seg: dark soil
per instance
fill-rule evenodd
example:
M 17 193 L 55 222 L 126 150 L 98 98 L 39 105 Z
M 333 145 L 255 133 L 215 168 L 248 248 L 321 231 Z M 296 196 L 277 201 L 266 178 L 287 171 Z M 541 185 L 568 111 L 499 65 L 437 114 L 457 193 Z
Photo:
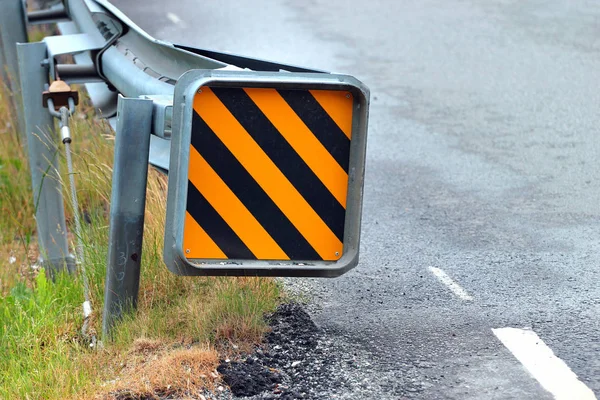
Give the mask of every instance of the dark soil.
M 332 369 L 335 363 L 335 357 L 328 353 L 327 346 L 321 345 L 322 331 L 316 327 L 307 313 L 298 304 L 283 304 L 268 319 L 272 330 L 266 335 L 265 344 L 244 360 L 237 362 L 224 362 L 219 366 L 218 371 L 235 396 L 244 397 L 254 396 L 258 399 L 321 399 L 326 391 L 330 391 L 333 386 L 342 386 L 339 379 L 332 380 Z
M 242 362 L 236 362 L 224 363 L 219 366 L 217 370 L 222 376 L 224 381 L 230 388 L 234 395 L 243 397 L 256 395 L 262 392 L 273 388 L 282 382 L 280 374 L 266 367 L 251 357 Z

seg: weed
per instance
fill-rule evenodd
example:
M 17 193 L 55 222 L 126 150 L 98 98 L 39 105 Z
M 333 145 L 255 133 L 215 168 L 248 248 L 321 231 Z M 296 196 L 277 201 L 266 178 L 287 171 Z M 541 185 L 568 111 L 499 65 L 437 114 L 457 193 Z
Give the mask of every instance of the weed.
M 171 274 L 163 264 L 162 255 L 167 184 L 166 177 L 154 169 L 150 170 L 148 179 L 141 282 L 137 313 L 126 316 L 116 328 L 114 341 L 95 351 L 81 334 L 83 291 L 81 275 L 58 274 L 52 282 L 39 266 L 31 183 L 26 151 L 19 143 L 17 129 L 8 107 L 10 96 L 0 89 L 0 398 L 12 399 L 29 398 L 63 399 L 68 398 L 112 398 L 116 396 L 139 398 L 161 394 L 188 394 L 214 387 L 218 351 L 249 349 L 260 339 L 266 328 L 262 314 L 274 310 L 279 298 L 279 288 L 273 279 L 251 278 L 201 278 L 181 277 Z M 92 333 L 100 330 L 108 236 L 108 225 L 114 136 L 107 123 L 96 119 L 86 101 L 72 121 L 73 153 L 75 177 L 83 224 L 82 239 L 94 313 L 91 326 Z M 60 149 L 62 180 L 67 181 L 63 148 Z M 66 203 L 67 225 L 72 226 L 74 210 Z M 76 238 L 70 234 L 71 250 Z

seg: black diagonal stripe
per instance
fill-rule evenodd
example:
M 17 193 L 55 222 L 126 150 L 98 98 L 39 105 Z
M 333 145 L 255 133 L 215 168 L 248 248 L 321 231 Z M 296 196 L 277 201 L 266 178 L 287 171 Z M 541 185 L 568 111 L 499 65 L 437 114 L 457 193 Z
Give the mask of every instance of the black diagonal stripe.
M 197 223 L 201 226 L 228 258 L 233 259 L 257 259 L 254 255 L 212 206 L 206 199 L 190 181 L 188 181 L 187 210 Z
M 288 256 L 293 260 L 322 260 L 320 256 L 246 170 L 200 116 L 194 113 L 192 124 L 192 145 L 204 158 L 238 198 Z
M 343 169 L 348 173 L 349 167 L 350 140 L 330 116 L 321 106 L 310 92 L 305 90 L 277 90 L 284 99 L 334 158 Z
M 215 94 L 259 145 L 338 238 L 343 243 L 345 212 L 344 208 L 331 193 L 305 162 L 273 125 L 246 93 L 243 89 L 233 88 L 211 88 Z

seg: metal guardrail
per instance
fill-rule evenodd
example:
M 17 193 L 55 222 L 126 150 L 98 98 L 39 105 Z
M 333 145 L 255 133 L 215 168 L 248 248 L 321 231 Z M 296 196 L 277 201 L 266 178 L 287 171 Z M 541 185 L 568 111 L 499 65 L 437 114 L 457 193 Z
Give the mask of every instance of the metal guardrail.
M 356 265 L 358 249 L 368 99 L 368 90 L 358 81 L 341 76 L 318 79 L 321 71 L 208 50 L 176 45 L 153 38 L 107 0 L 64 0 L 47 9 L 27 12 L 24 0 L 0 0 L 0 75 L 14 93 L 21 93 L 21 98 L 13 105 L 28 148 L 36 210 L 37 231 L 44 264 L 49 271 L 74 270 L 74 260 L 68 249 L 62 192 L 57 177 L 57 146 L 53 120 L 43 104 L 41 96 L 51 82 L 83 83 L 98 113 L 108 119 L 116 133 L 111 209 L 110 232 L 103 331 L 108 334 L 114 322 L 127 307 L 135 307 L 139 282 L 145 196 L 148 163 L 168 174 L 170 165 L 176 165 L 178 177 L 188 173 L 179 169 L 183 164 L 170 157 L 180 157 L 179 149 L 171 149 L 172 124 L 182 130 L 179 120 L 172 123 L 174 111 L 182 113 L 179 97 L 174 107 L 175 86 L 182 75 L 191 70 L 247 70 L 263 72 L 267 80 L 238 81 L 251 86 L 267 82 L 309 89 L 311 84 L 325 82 L 322 87 L 337 90 L 348 90 L 350 82 L 357 82 L 356 92 L 362 100 L 354 103 L 355 117 L 352 124 L 361 134 L 349 156 L 354 167 L 346 172 L 352 198 L 343 250 L 352 249 L 352 255 L 344 254 L 352 261 L 340 266 L 338 274 Z M 27 25 L 56 23 L 61 35 L 47 37 L 37 43 L 27 43 Z M 293 275 L 312 275 L 318 268 L 302 268 L 303 263 L 295 263 Z M 276 276 L 267 263 L 265 269 L 249 270 Z M 65 55 L 73 56 L 74 64 L 61 63 Z M 179 140 L 183 153 L 187 152 L 185 141 Z M 323 276 L 332 276 L 334 271 L 325 269 Z M 46 91 L 44 99 L 58 94 Z M 287 76 L 275 76 L 284 70 Z M 179 178 L 183 186 L 188 178 Z M 69 96 L 68 87 L 62 96 Z M 186 109 L 191 110 L 188 97 Z M 229 79 L 225 73 L 225 85 Z
M 58 23 L 59 30 L 69 38 L 49 48 L 49 52 L 59 54 L 65 51 L 63 42 L 72 46 L 78 41 L 80 48 L 86 50 L 83 54 L 77 50 L 75 60 L 80 65 L 94 65 L 97 73 L 110 87 L 86 84 L 93 103 L 108 118 L 116 113 L 116 97 L 114 89 L 125 97 L 137 97 L 145 95 L 160 95 L 173 96 L 174 86 L 180 76 L 191 69 L 218 69 L 232 66 L 260 71 L 321 72 L 316 70 L 289 65 L 281 64 L 234 55 L 176 45 L 153 38 L 107 0 L 66 0 L 66 11 L 73 21 Z M 167 172 L 169 163 L 169 131 L 154 124 L 150 148 L 150 163 Z M 82 82 L 78 77 L 62 73 L 67 81 Z M 96 43 L 96 49 L 85 49 L 87 41 Z M 96 53 L 93 60 L 87 55 L 91 50 Z M 171 125 L 168 116 L 164 120 L 166 127 Z M 156 114 L 156 118 L 161 118 L 160 114 Z
M 22 98 L 24 104 L 15 104 L 20 132 L 34 132 L 44 138 L 50 138 L 52 121 L 48 116 L 40 117 L 44 112 L 38 97 L 50 80 L 59 78 L 68 83 L 83 83 L 98 113 L 108 119 L 115 130 L 118 95 L 135 98 L 141 96 L 153 100 L 154 108 L 150 142 L 149 163 L 168 173 L 170 153 L 170 133 L 174 85 L 182 74 L 193 69 L 215 69 L 235 67 L 269 71 L 313 71 L 308 69 L 206 50 L 174 45 L 151 37 L 107 0 L 65 0 L 49 9 L 27 12 L 23 0 L 0 0 L 0 75 L 14 93 L 19 93 L 21 88 L 19 77 L 39 77 L 39 81 L 25 83 Z M 34 191 L 38 190 L 52 207 L 41 207 L 36 214 L 41 241 L 49 268 L 58 270 L 72 262 L 67 252 L 62 196 L 55 180 L 44 181 L 44 176 L 32 171 Z M 27 25 L 56 22 L 61 35 L 45 37 L 39 44 L 27 44 Z M 37 145 L 31 144 L 30 151 L 38 171 L 56 170 L 56 161 L 48 154 L 35 150 Z M 59 56 L 71 55 L 76 64 L 58 64 Z M 45 148 L 54 149 L 49 140 Z M 19 62 L 18 49 L 22 55 Z
M 109 119 L 114 129 L 116 122 L 111 118 L 116 115 L 118 94 L 128 97 L 137 97 L 145 95 L 164 95 L 172 97 L 175 83 L 180 76 L 191 69 L 218 69 L 232 66 L 260 71 L 323 72 L 315 70 L 207 50 L 175 45 L 152 37 L 134 23 L 116 7 L 106 0 L 67 0 L 49 10 L 40 10 L 26 13 L 21 0 L 1 0 L 3 12 L 0 16 L 0 42 L 3 50 L 0 54 L 0 65 L 4 57 L 8 67 L 4 78 L 18 76 L 16 62 L 17 58 L 15 43 L 27 42 L 26 23 L 34 24 L 56 22 L 61 35 L 48 37 L 43 40 L 47 47 L 49 61 L 59 56 L 68 54 L 74 57 L 76 65 L 58 64 L 52 61 L 48 63 L 50 76 L 54 79 L 58 76 L 67 83 L 84 83 L 92 101 L 99 113 Z M 168 171 L 169 157 L 169 131 L 154 124 L 150 150 L 150 163 L 164 171 Z M 170 126 L 170 120 L 157 114 L 157 118 L 163 118 L 166 127 Z M 18 81 L 10 86 L 16 93 L 19 86 Z

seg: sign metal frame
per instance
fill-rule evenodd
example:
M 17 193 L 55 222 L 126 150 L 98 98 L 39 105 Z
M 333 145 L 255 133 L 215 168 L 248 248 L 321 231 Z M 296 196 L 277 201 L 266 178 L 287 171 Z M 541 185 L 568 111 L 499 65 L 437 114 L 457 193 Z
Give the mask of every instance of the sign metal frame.
M 192 70 L 181 76 L 176 85 L 174 97 L 167 209 L 164 246 L 164 260 L 169 270 L 177 275 L 196 276 L 290 276 L 313 277 L 338 277 L 358 264 L 361 219 L 369 102 L 369 89 L 353 76 L 322 73 L 259 72 L 249 71 L 208 70 Z M 349 91 L 354 98 L 351 142 L 350 147 L 347 196 L 342 257 L 336 261 L 291 260 L 252 260 L 186 259 L 183 248 L 184 221 L 187 206 L 188 172 L 192 126 L 193 101 L 198 89 L 203 86 L 216 87 L 230 87 Z

